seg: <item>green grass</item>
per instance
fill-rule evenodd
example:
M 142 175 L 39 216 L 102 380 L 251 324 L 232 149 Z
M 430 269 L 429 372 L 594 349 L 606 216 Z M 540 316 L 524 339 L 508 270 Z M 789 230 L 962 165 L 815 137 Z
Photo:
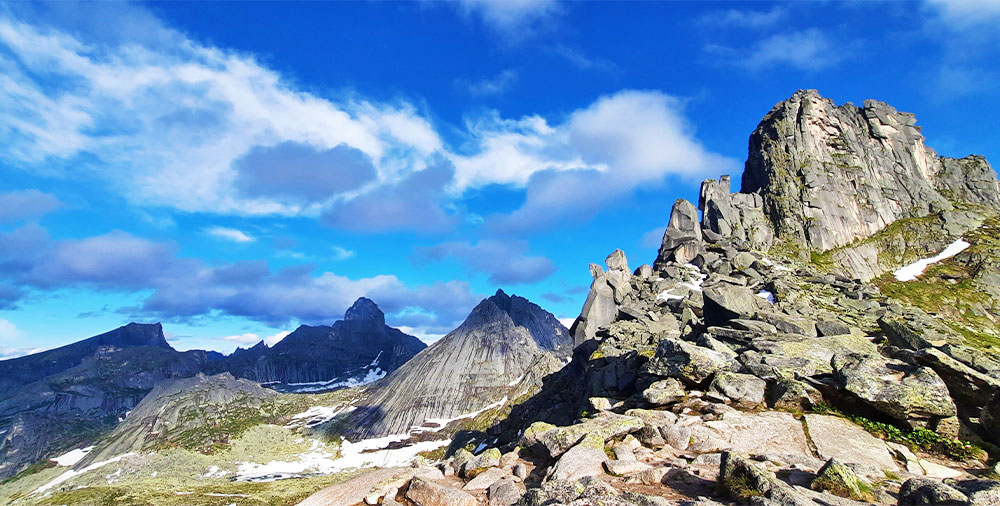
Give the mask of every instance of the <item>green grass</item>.
M 957 461 L 982 460 L 988 458 L 985 450 L 972 443 L 951 438 L 941 435 L 931 430 L 922 428 L 910 429 L 902 429 L 890 424 L 870 420 L 864 417 L 844 413 L 836 408 L 825 404 L 817 404 L 813 409 L 814 413 L 838 416 L 848 419 L 880 439 L 906 445 L 913 449 L 918 449 L 943 455 Z

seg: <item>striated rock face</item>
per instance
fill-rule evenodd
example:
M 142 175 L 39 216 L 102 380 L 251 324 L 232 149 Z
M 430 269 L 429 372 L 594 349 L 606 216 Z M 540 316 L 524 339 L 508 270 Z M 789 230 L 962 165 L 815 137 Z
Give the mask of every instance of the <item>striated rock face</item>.
M 803 243 L 813 250 L 824 251 L 873 235 L 898 219 L 923 216 L 953 207 L 950 199 L 992 206 L 1000 205 L 1000 190 L 995 173 L 983 157 L 972 156 L 958 160 L 942 157 L 926 146 L 913 114 L 899 112 L 884 102 L 866 100 L 862 108 L 849 104 L 837 106 L 814 90 L 803 90 L 775 106 L 764 118 L 751 136 L 741 192 L 758 194 L 762 198 L 764 210 L 780 238 Z
M 590 270 L 594 280 L 580 316 L 570 329 L 576 346 L 594 337 L 598 328 L 611 322 L 617 317 L 619 307 L 632 290 L 630 283 L 631 275 L 624 252 L 618 249 L 606 258 L 607 271 L 597 264 L 590 264 Z
M 346 311 L 344 320 L 338 321 L 331 326 L 311 326 L 303 325 L 269 349 L 262 341 L 248 350 L 239 350 L 225 359 L 212 364 L 212 372 L 229 372 L 236 376 L 261 382 L 310 383 L 327 382 L 332 387 L 377 379 L 394 370 L 427 346 L 418 339 L 385 324 L 384 314 L 372 300 L 361 297 Z M 309 388 L 321 388 L 323 385 L 313 385 Z
M 552 352 L 563 354 L 570 340 L 568 332 L 552 315 L 521 297 L 510 296 L 500 290 L 495 295 L 482 301 L 459 327 L 420 353 L 382 381 L 375 384 L 371 395 L 357 410 L 352 422 L 356 435 L 373 436 L 404 433 L 428 419 L 448 419 L 479 411 L 504 399 L 506 395 L 513 394 L 523 381 L 531 384 L 561 365 Z

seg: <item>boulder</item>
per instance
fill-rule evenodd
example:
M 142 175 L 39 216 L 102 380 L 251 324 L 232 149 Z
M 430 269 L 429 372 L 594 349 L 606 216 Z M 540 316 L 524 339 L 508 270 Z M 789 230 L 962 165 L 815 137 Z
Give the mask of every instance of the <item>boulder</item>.
M 825 463 L 811 483 L 811 489 L 819 491 L 826 491 L 839 496 L 861 501 L 871 498 L 871 494 L 867 491 L 869 487 L 861 480 L 849 466 L 832 458 Z
M 546 477 L 546 481 L 555 480 L 575 481 L 587 476 L 598 476 L 604 474 L 604 465 L 608 459 L 604 449 L 604 439 L 596 434 L 587 434 L 577 444 L 563 453 L 549 471 Z
M 806 411 L 811 409 L 817 405 L 824 402 L 823 396 L 817 389 L 805 382 L 786 378 L 777 381 L 770 392 L 771 397 L 769 401 L 772 408 L 789 411 Z
M 718 283 L 712 286 L 704 288 L 703 292 L 704 302 L 704 314 L 706 325 L 724 326 L 732 319 L 744 319 L 752 317 L 763 305 L 770 305 L 761 298 L 756 296 L 754 292 L 746 287 L 725 283 Z
M 770 311 L 761 311 L 757 313 L 757 318 L 774 326 L 778 330 L 785 333 L 801 335 L 809 337 L 817 337 L 817 333 L 816 322 L 806 318 Z
M 991 441 L 1000 445 L 1000 389 L 992 397 L 990 401 L 982 408 L 980 415 L 980 423 L 983 429 L 986 433 Z
M 834 356 L 833 363 L 836 378 L 842 388 L 873 408 L 891 417 L 915 427 L 935 428 L 939 420 L 954 417 L 957 413 L 956 407 L 943 380 L 930 368 L 911 365 L 879 356 L 851 353 Z
M 609 269 L 606 273 L 599 265 L 591 264 L 591 273 L 594 279 L 580 315 L 570 330 L 574 337 L 575 346 L 595 337 L 598 329 L 614 321 L 619 313 L 619 307 L 628 295 L 632 293 L 631 276 L 624 253 L 620 250 L 616 250 L 607 257 L 605 262 Z
M 691 444 L 688 450 L 700 453 L 711 453 L 721 451 L 730 451 L 736 453 L 763 454 L 777 454 L 811 456 L 806 436 L 801 422 L 790 413 L 771 411 L 765 411 L 758 413 L 748 413 L 736 410 L 732 410 L 721 414 L 717 420 L 704 421 L 699 417 L 682 417 L 678 422 L 678 426 L 689 428 Z
M 702 241 L 701 226 L 699 222 L 698 210 L 688 200 L 678 199 L 673 205 L 669 222 L 663 237 L 660 249 L 654 266 L 659 269 L 669 262 L 674 261 L 681 264 L 689 262 L 694 257 L 686 252 L 681 256 L 685 258 L 675 259 L 675 251 L 678 247 L 690 243 L 697 243 Z
M 904 482 L 900 490 L 898 504 L 900 506 L 929 505 L 964 505 L 968 503 L 969 498 L 959 490 L 941 482 L 925 478 L 913 477 Z
M 660 341 L 656 353 L 644 367 L 644 371 L 655 376 L 678 378 L 690 384 L 700 384 L 709 378 L 718 371 L 726 368 L 729 363 L 725 355 L 710 349 L 698 346 L 675 339 L 669 338 Z
M 824 320 L 816 322 L 816 329 L 819 336 L 830 336 L 851 334 L 851 328 L 847 325 L 841 322 L 832 320 Z
M 951 396 L 961 404 L 979 407 L 985 406 L 990 400 L 994 392 L 1000 390 L 1000 379 L 980 372 L 962 363 L 936 348 L 925 348 L 912 353 L 912 360 L 921 365 L 931 368 L 945 383 Z
M 643 398 L 651 404 L 658 405 L 664 405 L 676 402 L 684 398 L 686 394 L 682 384 L 677 379 L 671 378 L 653 382 L 642 394 Z
M 488 506 L 510 506 L 518 502 L 524 494 L 524 489 L 522 485 L 511 479 L 501 479 L 490 486 L 487 490 Z
M 480 454 L 467 459 L 461 467 L 461 476 L 469 479 L 474 478 L 488 469 L 498 467 L 500 464 L 501 452 L 496 448 L 488 448 L 481 452 Z
M 473 492 L 487 489 L 495 483 L 502 479 L 511 475 L 509 471 L 498 467 L 492 467 L 478 474 L 463 487 L 463 490 Z
M 477 506 L 477 502 L 475 497 L 467 493 L 457 489 L 440 485 L 426 481 L 420 478 L 414 478 L 411 482 L 405 496 L 418 506 Z
M 710 394 L 721 396 L 723 400 L 728 400 L 737 406 L 749 409 L 757 406 L 764 402 L 765 391 L 767 383 L 754 375 L 721 371 L 716 374 L 709 387 Z
M 558 457 L 575 445 L 584 437 L 591 436 L 601 439 L 602 443 L 613 438 L 623 436 L 641 429 L 645 426 L 642 420 L 634 416 L 620 415 L 609 412 L 603 412 L 598 415 L 573 425 L 561 427 L 556 427 L 538 435 L 537 440 L 547 451 L 548 455 L 553 458 Z
M 884 469 L 895 472 L 899 469 L 885 442 L 875 437 L 859 426 L 845 419 L 829 415 L 807 414 L 803 417 L 811 439 L 820 457 L 826 459 L 836 459 L 841 462 L 865 466 L 871 469 L 873 474 L 881 476 Z

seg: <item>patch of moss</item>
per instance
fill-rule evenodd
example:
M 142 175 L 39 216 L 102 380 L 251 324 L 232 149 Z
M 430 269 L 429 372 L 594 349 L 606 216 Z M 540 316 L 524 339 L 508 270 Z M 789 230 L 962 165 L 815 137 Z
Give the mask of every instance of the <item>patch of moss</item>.
M 814 413 L 843 417 L 860 426 L 873 435 L 887 441 L 906 445 L 913 449 L 918 449 L 943 455 L 957 461 L 978 460 L 982 461 L 988 458 L 987 452 L 973 443 L 950 438 L 931 430 L 922 428 L 910 429 L 902 429 L 890 424 L 871 420 L 861 416 L 846 414 L 834 407 L 824 404 L 817 404 L 813 409 Z

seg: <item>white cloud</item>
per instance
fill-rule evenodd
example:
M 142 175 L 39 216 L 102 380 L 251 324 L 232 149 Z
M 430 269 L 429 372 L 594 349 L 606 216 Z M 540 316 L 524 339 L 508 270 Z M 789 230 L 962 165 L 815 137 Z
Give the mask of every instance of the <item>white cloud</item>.
M 500 95 L 509 89 L 516 81 L 518 77 L 518 72 L 513 69 L 505 69 L 495 76 L 477 81 L 459 80 L 455 83 L 465 89 L 470 94 L 474 96 L 483 96 Z
M 262 338 L 256 333 L 246 333 L 238 335 L 225 336 L 220 338 L 222 340 L 234 342 L 241 344 L 254 345 L 263 340 L 266 346 L 270 347 L 280 341 L 292 332 L 286 331 L 280 331 L 276 333 Z
M 776 6 L 766 11 L 734 9 L 709 13 L 699 19 L 702 24 L 717 27 L 738 27 L 754 29 L 761 29 L 770 27 L 785 19 L 788 13 L 786 8 Z
M 16 325 L 5 319 L 0 319 L 0 340 L 12 340 L 20 338 L 22 336 L 21 332 L 17 329 Z
M 836 44 L 824 33 L 815 27 L 804 30 L 778 33 L 764 39 L 748 49 L 736 48 L 715 44 L 711 44 L 705 47 L 706 52 L 718 58 L 725 63 L 754 71 L 758 71 L 779 66 L 786 66 L 809 71 L 819 70 L 833 66 L 845 58 L 851 48 Z
M 615 73 L 620 72 L 621 69 L 615 64 L 607 59 L 594 57 L 589 56 L 581 51 L 572 48 L 563 44 L 559 44 L 550 49 L 552 53 L 566 60 L 575 66 L 582 70 L 598 70 L 606 72 Z
M 925 0 L 925 5 L 932 10 L 937 12 L 943 21 L 950 26 L 960 29 L 969 28 L 974 25 L 986 25 L 982 28 L 989 30 L 1000 31 L 996 24 L 1000 19 L 1000 0 Z
M 331 249 L 333 253 L 331 259 L 335 261 L 339 261 L 344 260 L 351 258 L 355 255 L 355 252 L 340 246 L 332 246 Z
M 261 340 L 257 333 L 246 333 L 239 335 L 234 335 L 221 337 L 220 339 L 227 341 L 236 342 L 242 344 L 256 344 Z
M 558 318 L 558 319 L 566 328 L 570 328 L 576 320 L 576 317 L 564 317 L 562 318 Z
M 147 28 L 154 36 L 127 39 L 87 37 L 0 16 L 0 47 L 8 51 L 0 60 L 0 119 L 0 160 L 25 170 L 69 173 L 82 171 L 114 188 L 136 205 L 147 208 L 240 215 L 326 216 L 324 223 L 337 229 L 360 225 L 371 231 L 389 225 L 405 230 L 443 230 L 462 220 L 450 203 L 468 190 L 496 183 L 524 189 L 536 174 L 585 170 L 608 175 L 601 184 L 613 184 L 611 195 L 671 174 L 696 175 L 715 172 L 732 162 L 707 151 L 698 141 L 682 112 L 682 101 L 656 91 L 624 91 L 601 98 L 554 124 L 536 114 L 510 120 L 495 112 L 467 121 L 461 150 L 446 146 L 432 122 L 407 102 L 377 103 L 352 93 L 336 100 L 303 91 L 249 55 L 200 44 L 167 27 Z M 334 165 L 349 154 L 357 169 L 370 162 L 375 177 L 362 177 L 327 196 L 321 192 L 295 198 L 299 187 L 285 184 L 271 195 L 261 185 L 282 179 L 259 177 L 248 182 L 240 164 L 250 153 L 276 156 L 253 170 L 281 170 L 281 152 L 326 165 L 299 168 L 308 171 L 348 170 Z M 460 5 L 503 27 L 551 16 L 557 9 L 555 1 L 513 2 L 467 1 Z M 406 190 L 404 182 L 431 179 L 425 192 L 385 223 L 343 219 L 344 210 L 364 210 Z M 247 243 L 253 236 L 234 229 L 216 236 Z M 514 74 L 500 74 L 501 79 L 480 91 L 496 91 Z M 397 219 L 399 214 L 421 215 L 410 221 Z M 550 198 L 545 205 L 561 205 Z
M 558 0 L 459 0 L 458 4 L 465 13 L 478 15 L 484 23 L 507 36 L 517 39 L 524 38 L 526 34 L 534 31 L 539 23 L 547 20 L 559 11 Z
M 237 229 L 219 226 L 212 226 L 204 229 L 204 232 L 209 235 L 216 238 L 239 243 L 247 243 L 256 241 L 256 238 L 242 231 Z
M 282 340 L 292 332 L 286 331 L 280 331 L 276 333 L 266 337 L 264 340 L 265 344 L 270 347 L 274 345 Z
M 683 115 L 683 101 L 658 91 L 638 90 L 624 90 L 612 95 L 603 96 L 587 107 L 574 111 L 566 122 L 553 126 L 540 116 L 527 116 L 517 120 L 502 119 L 497 112 L 469 122 L 467 126 L 479 143 L 477 153 L 469 156 L 453 155 L 452 160 L 456 168 L 456 187 L 461 189 L 495 183 L 525 186 L 533 174 L 546 170 L 564 171 L 590 169 L 602 172 L 611 171 L 626 185 L 655 181 L 668 174 L 695 176 L 711 173 L 734 162 L 706 150 L 694 136 L 693 128 Z

